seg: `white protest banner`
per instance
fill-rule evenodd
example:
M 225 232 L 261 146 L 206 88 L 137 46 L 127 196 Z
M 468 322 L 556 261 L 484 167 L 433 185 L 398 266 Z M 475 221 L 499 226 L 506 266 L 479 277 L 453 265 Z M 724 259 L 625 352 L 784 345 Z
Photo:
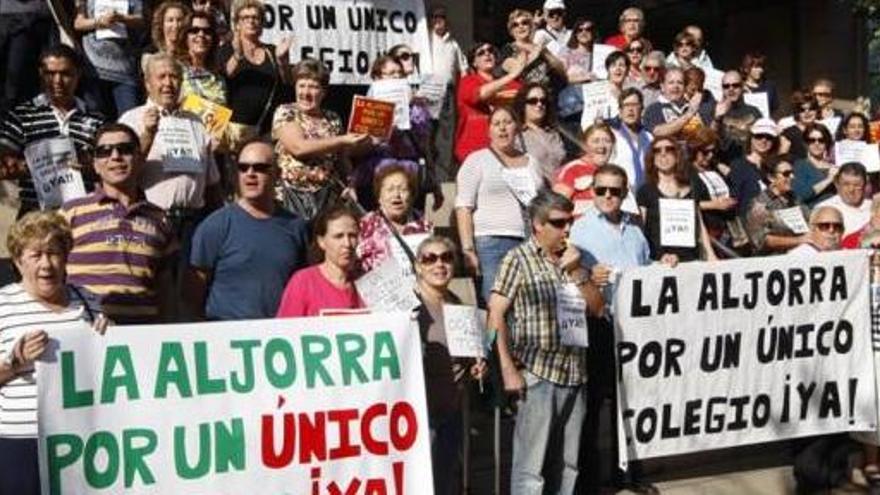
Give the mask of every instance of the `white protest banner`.
M 777 218 L 795 234 L 804 234 L 809 232 L 809 226 L 802 210 L 799 206 L 792 207 L 781 209 L 771 211 Z
M 408 313 L 125 327 L 111 328 L 103 338 L 80 326 L 52 333 L 49 355 L 37 364 L 40 468 L 43 494 L 242 494 L 383 493 L 398 495 L 432 493 L 431 462 L 419 332 L 411 330 Z
M 588 327 L 586 315 L 587 311 L 586 303 L 581 292 L 573 281 L 557 285 L 555 290 L 556 296 L 556 320 L 560 335 L 560 341 L 563 346 L 588 347 Z
M 398 44 L 406 44 L 416 53 L 420 72 L 432 73 L 431 54 L 424 1 L 399 0 L 267 0 L 264 4 L 266 8 L 262 41 L 276 43 L 284 37 L 294 36 L 294 44 L 291 50 L 291 62 L 297 62 L 305 58 L 313 58 L 322 61 L 328 68 L 331 74 L 330 84 L 370 84 L 369 71 L 376 58 Z
M 355 285 L 359 294 L 368 308 L 379 311 L 409 311 L 420 304 L 414 292 L 415 280 L 414 275 L 404 276 L 402 267 L 392 255 L 379 265 L 356 280 Z
M 158 131 L 155 138 L 154 146 L 160 146 L 162 161 L 163 171 L 167 173 L 176 173 L 199 174 L 204 170 L 196 140 L 195 132 L 191 120 L 172 116 L 165 116 L 160 119 Z
M 880 172 L 880 150 L 877 143 L 868 143 L 860 141 L 846 139 L 837 142 L 834 146 L 834 151 L 835 163 L 839 166 L 849 162 L 857 162 L 862 164 L 868 173 Z
M 619 113 L 619 108 L 618 103 L 612 88 L 612 84 L 608 81 L 595 81 L 597 82 L 586 83 L 581 85 L 583 98 L 583 109 L 581 121 L 581 127 L 584 129 L 595 123 L 598 120 L 606 120 L 616 117 Z
M 709 68 L 711 69 L 704 69 L 705 75 L 704 88 L 711 92 L 713 96 L 717 101 L 721 101 L 723 98 L 723 92 L 722 81 L 724 72 L 719 70 Z
M 393 236 L 389 236 L 388 242 L 393 256 L 399 265 L 401 275 L 405 277 L 414 277 L 413 262 L 399 241 Z M 411 253 L 415 256 L 418 250 L 418 246 L 426 239 L 431 236 L 430 232 L 426 233 L 412 234 L 401 235 L 401 238 Z
M 394 127 L 403 130 L 407 130 L 411 129 L 410 112 L 411 89 L 409 83 L 406 79 L 388 79 L 374 81 L 369 88 L 367 95 L 368 97 L 384 101 L 395 104 L 394 121 Z
M 66 138 L 43 139 L 27 146 L 24 152 L 26 162 L 35 187 L 39 204 L 41 209 L 59 208 L 65 201 L 85 196 L 85 189 L 81 173 L 75 167 L 78 163 L 76 151 L 72 141 Z
M 605 62 L 608 56 L 612 53 L 620 50 L 616 46 L 604 44 L 594 44 L 592 52 L 592 73 L 599 79 L 607 79 L 608 75 L 607 70 L 605 66 Z
M 484 358 L 486 354 L 486 341 L 487 337 L 486 326 L 487 312 L 474 306 L 443 304 L 443 322 L 449 355 L 453 357 L 463 357 Z
M 619 373 L 618 390 L 621 427 L 618 431 L 621 459 L 642 459 L 837 432 L 874 430 L 877 414 L 869 316 L 869 264 L 867 251 L 839 251 L 806 258 L 781 256 L 741 259 L 710 263 L 683 263 L 673 269 L 657 265 L 624 271 L 616 296 L 615 307 Z
M 747 92 L 743 94 L 743 101 L 747 104 L 756 107 L 764 118 L 770 118 L 769 99 L 767 92 Z
M 696 247 L 696 216 L 695 201 L 688 199 L 681 199 L 659 198 L 660 222 L 660 245 L 667 247 Z
M 872 339 L 873 355 L 875 370 L 880 370 L 880 282 L 875 281 L 870 284 L 871 324 L 871 333 Z M 877 426 L 874 431 L 854 433 L 854 436 L 864 443 L 871 445 L 880 445 L 880 394 L 878 394 L 878 409 Z
M 427 101 L 427 106 L 430 116 L 435 119 L 439 118 L 440 114 L 442 110 L 448 86 L 447 78 L 439 75 L 429 74 L 424 74 L 421 79 L 416 97 L 422 98 Z

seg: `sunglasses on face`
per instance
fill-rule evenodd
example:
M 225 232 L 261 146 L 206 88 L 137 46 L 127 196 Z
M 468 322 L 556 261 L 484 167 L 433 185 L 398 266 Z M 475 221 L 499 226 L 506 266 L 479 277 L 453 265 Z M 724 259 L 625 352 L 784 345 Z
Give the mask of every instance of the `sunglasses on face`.
M 564 218 L 547 219 L 546 223 L 557 229 L 563 229 L 567 226 L 569 226 L 573 223 L 574 219 L 573 217 L 568 217 Z
M 654 153 L 657 154 L 672 153 L 675 151 L 675 147 L 671 145 L 666 145 L 668 146 L 659 146 L 652 148 Z
M 267 174 L 272 170 L 273 164 L 264 162 L 250 163 L 239 162 L 237 165 L 238 171 L 241 173 L 248 173 L 252 168 L 256 173 Z
M 593 26 L 591 25 L 583 25 L 576 29 L 576 32 L 580 33 L 583 32 L 592 32 L 593 30 Z
M 434 264 L 439 261 L 440 261 L 446 264 L 451 264 L 454 260 L 454 256 L 452 252 L 448 251 L 445 251 L 440 253 L 424 253 L 419 257 L 419 262 L 424 265 L 430 265 Z
M 819 97 L 830 97 L 832 96 L 832 92 L 814 91 L 813 94 L 814 96 Z
M 603 197 L 609 194 L 613 197 L 617 198 L 621 198 L 623 194 L 623 190 L 621 187 L 595 186 L 594 189 L 595 194 L 600 197 Z
M 806 142 L 810 144 L 818 143 L 825 144 L 825 139 L 822 137 L 807 137 Z
M 756 134 L 758 135 L 753 135 L 753 139 L 771 141 L 775 139 L 775 137 L 771 135 L 765 134 Z
M 655 66 L 645 66 L 643 70 L 646 72 L 659 72 L 662 70 L 661 67 Z
M 800 108 L 800 110 L 801 113 L 808 112 L 812 112 L 817 111 L 817 108 L 813 106 L 807 106 Z
M 475 53 L 475 56 L 494 55 L 493 49 L 489 47 L 479 48 Z
M 533 23 L 529 20 L 522 20 L 520 21 L 516 21 L 511 24 L 511 28 L 530 27 Z
M 96 158 L 105 159 L 111 157 L 115 149 L 120 155 L 126 156 L 130 156 L 134 154 L 137 148 L 136 144 L 132 142 L 123 142 L 121 143 L 116 143 L 96 146 L 94 150 L 94 155 Z
M 643 47 L 639 46 L 632 46 L 625 50 L 629 53 L 640 53 L 643 51 Z
M 730 89 L 734 88 L 738 89 L 742 87 L 742 83 L 723 83 L 722 86 L 723 89 Z
M 530 97 L 525 100 L 525 102 L 529 105 L 537 105 L 539 104 L 546 105 L 547 101 L 547 99 L 543 97 Z
M 690 46 L 688 47 L 693 47 L 695 46 L 694 43 L 685 41 L 681 42 L 680 42 L 675 46 L 681 47 Z
M 192 27 L 187 30 L 187 34 L 194 35 L 201 34 L 205 36 L 212 36 L 213 34 L 210 28 L 204 27 Z
M 819 231 L 824 232 L 842 233 L 844 230 L 844 225 L 839 222 L 817 222 L 813 224 Z
M 562 9 L 553 9 L 548 11 L 548 14 L 547 12 L 548 17 L 560 17 L 564 16 L 566 10 Z
M 777 176 L 778 175 L 785 178 L 789 178 L 793 176 L 794 175 L 794 171 L 789 169 L 790 170 L 786 170 L 777 172 Z

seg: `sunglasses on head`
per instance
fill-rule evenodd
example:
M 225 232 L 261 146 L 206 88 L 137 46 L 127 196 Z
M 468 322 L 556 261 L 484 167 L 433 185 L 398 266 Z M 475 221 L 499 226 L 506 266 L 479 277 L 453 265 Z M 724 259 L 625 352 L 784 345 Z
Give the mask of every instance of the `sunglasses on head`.
M 274 164 L 263 162 L 252 163 L 238 162 L 237 165 L 238 171 L 241 173 L 248 173 L 252 169 L 257 173 L 268 174 L 272 169 Z
M 448 264 L 454 262 L 454 254 L 450 251 L 446 251 L 439 253 L 423 253 L 419 258 L 419 263 L 426 265 L 431 265 L 439 261 L 443 262 Z
M 546 223 L 552 226 L 557 229 L 562 229 L 569 226 L 573 223 L 574 219 L 573 217 L 565 217 L 567 218 L 546 219 Z
M 129 142 L 125 142 L 110 144 L 96 146 L 94 150 L 94 157 L 103 159 L 111 157 L 115 149 L 120 155 L 129 156 L 133 155 L 137 149 L 137 145 L 133 142 L 127 141 Z
M 192 35 L 201 34 L 205 36 L 212 36 L 213 34 L 212 29 L 205 27 L 190 27 L 187 31 L 187 33 Z
M 819 231 L 823 232 L 827 232 L 842 233 L 844 230 L 844 225 L 839 222 L 817 222 L 813 224 Z
M 595 194 L 600 197 L 603 197 L 609 194 L 613 197 L 617 198 L 621 198 L 623 195 L 623 190 L 621 187 L 595 186 L 594 189 Z

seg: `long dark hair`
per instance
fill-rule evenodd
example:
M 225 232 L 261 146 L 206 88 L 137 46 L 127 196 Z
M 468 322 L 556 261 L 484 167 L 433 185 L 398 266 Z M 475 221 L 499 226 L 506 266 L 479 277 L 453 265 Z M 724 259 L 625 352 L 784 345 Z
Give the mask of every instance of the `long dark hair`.
M 556 105 L 553 99 L 552 91 L 545 85 L 539 82 L 530 82 L 523 86 L 517 93 L 513 102 L 513 109 L 515 118 L 523 125 L 526 123 L 525 116 L 525 108 L 529 93 L 534 89 L 540 89 L 544 92 L 546 100 L 545 105 L 546 111 L 545 116 L 541 125 L 546 127 L 549 126 L 556 126 L 557 122 Z
M 674 139 L 665 137 L 656 139 L 652 144 L 646 155 L 645 164 L 645 169 L 648 182 L 656 186 L 659 182 L 659 172 L 655 163 L 656 154 L 654 150 L 656 145 L 661 142 L 666 142 L 671 144 L 674 149 L 673 153 L 676 158 L 676 163 L 674 171 L 674 176 L 676 181 L 681 187 L 690 184 L 690 176 L 688 163 L 684 156 L 681 148 Z

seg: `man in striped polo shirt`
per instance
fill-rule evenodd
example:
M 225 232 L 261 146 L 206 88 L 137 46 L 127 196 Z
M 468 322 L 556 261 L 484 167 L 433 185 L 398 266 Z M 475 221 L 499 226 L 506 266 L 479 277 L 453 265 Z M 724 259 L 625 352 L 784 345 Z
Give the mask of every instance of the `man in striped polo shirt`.
M 19 217 L 25 213 L 39 208 L 35 187 L 24 158 L 25 149 L 44 140 L 63 138 L 71 140 L 79 158 L 78 162 L 82 166 L 89 164 L 95 130 L 105 121 L 102 117 L 86 110 L 84 103 L 75 97 L 80 75 L 77 55 L 71 48 L 62 45 L 47 49 L 41 54 L 39 71 L 43 92 L 33 99 L 21 103 L 0 117 L 0 179 L 19 179 L 21 205 L 19 211 Z M 86 190 L 92 190 L 95 180 L 94 173 L 87 168 L 83 173 Z
M 123 324 L 148 323 L 160 321 L 168 314 L 160 308 L 158 295 L 166 289 L 168 258 L 177 250 L 177 244 L 162 209 L 148 201 L 143 192 L 137 185 L 137 176 L 144 162 L 136 132 L 124 124 L 110 123 L 101 127 L 96 133 L 94 168 L 102 182 L 91 195 L 64 203 L 61 211 L 70 223 L 73 234 L 73 247 L 68 259 L 67 270 L 69 283 L 86 288 L 100 297 L 102 310 L 112 321 Z

